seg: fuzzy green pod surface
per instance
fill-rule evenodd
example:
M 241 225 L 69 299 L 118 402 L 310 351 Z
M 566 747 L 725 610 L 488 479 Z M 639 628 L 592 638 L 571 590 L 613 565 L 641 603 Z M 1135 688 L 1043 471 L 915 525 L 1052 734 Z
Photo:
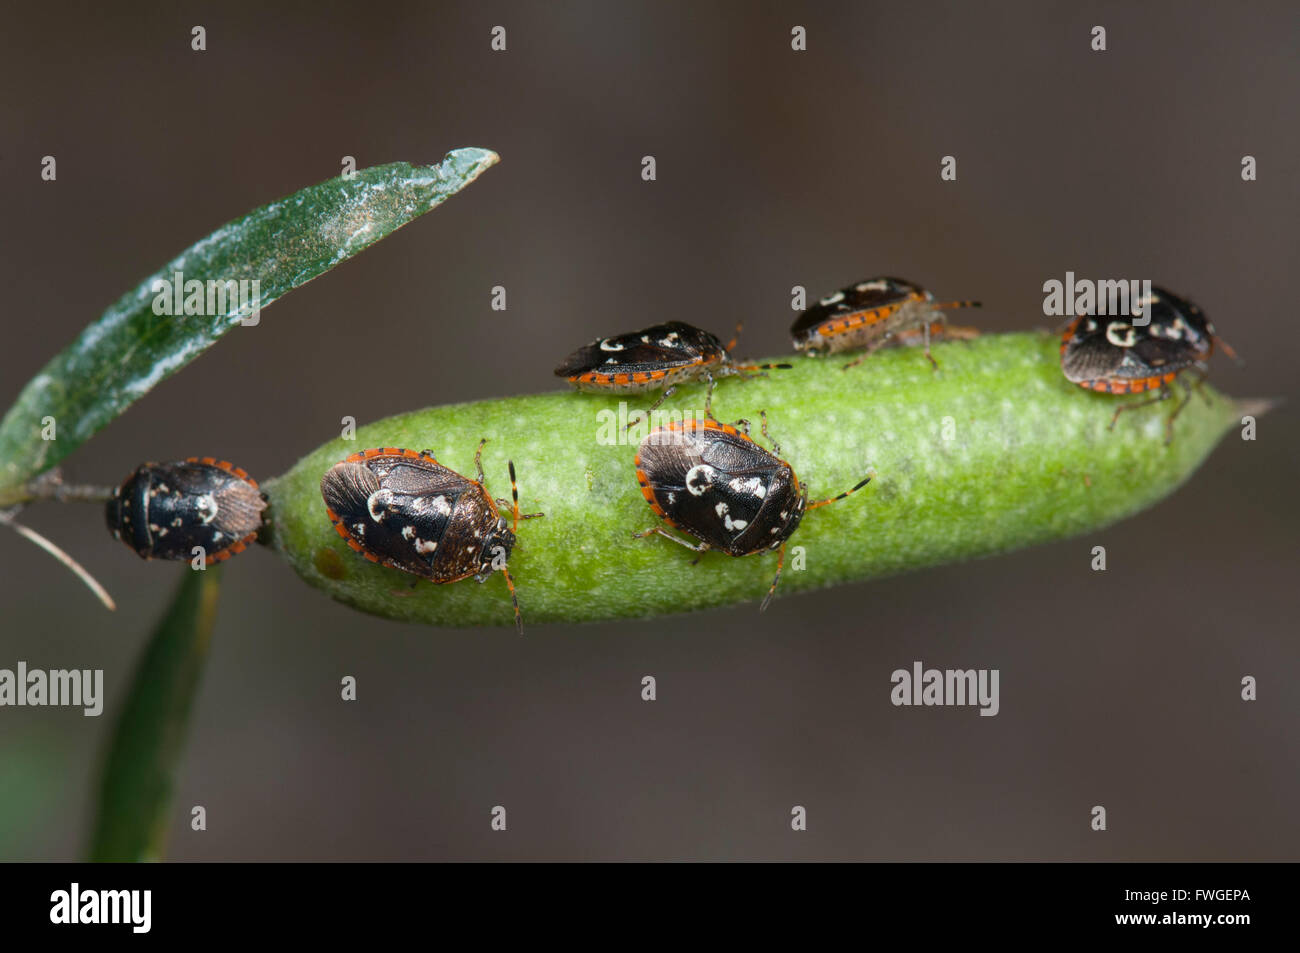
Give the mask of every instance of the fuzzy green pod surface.
M 1063 380 L 1058 363 L 1058 339 L 1045 333 L 1016 333 L 935 345 L 936 372 L 915 347 L 884 350 L 846 373 L 843 358 L 793 358 L 794 369 L 755 379 L 720 379 L 712 407 L 719 420 L 750 419 L 758 441 L 759 410 L 767 410 L 770 433 L 814 499 L 837 495 L 871 472 L 873 481 L 847 500 L 809 512 L 792 538 L 778 596 L 1016 549 L 1100 528 L 1148 507 L 1182 485 L 1244 411 L 1237 403 L 1204 386 L 1178 415 L 1172 443 L 1165 445 L 1165 419 L 1183 397 L 1124 413 L 1110 431 L 1111 414 L 1128 399 L 1089 392 Z M 510 625 L 513 615 L 504 578 L 437 585 L 367 562 L 349 549 L 328 520 L 318 484 L 328 467 L 361 448 L 392 446 L 434 451 L 440 462 L 472 478 L 474 450 L 483 436 L 487 488 L 494 497 L 509 497 L 508 458 L 516 464 L 522 509 L 546 515 L 520 524 L 519 544 L 510 561 L 526 623 L 571 622 L 663 615 L 762 599 L 776 570 L 776 553 L 736 557 L 710 551 L 693 566 L 694 554 L 660 537 L 632 538 L 659 521 L 639 493 L 633 462 L 643 425 L 624 433 L 624 423 L 653 402 L 655 394 L 622 397 L 563 392 L 424 409 L 373 423 L 319 448 L 265 487 L 271 501 L 268 540 L 305 580 L 345 603 L 385 617 L 445 626 Z M 703 417 L 704 385 L 682 386 L 657 414 Z

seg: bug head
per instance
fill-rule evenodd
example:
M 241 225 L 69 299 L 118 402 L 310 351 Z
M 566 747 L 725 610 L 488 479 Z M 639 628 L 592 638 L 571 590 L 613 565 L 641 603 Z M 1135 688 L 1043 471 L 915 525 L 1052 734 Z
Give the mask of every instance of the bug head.
M 479 570 L 475 577 L 479 582 L 483 582 L 495 572 L 505 571 L 510 557 L 518 539 L 511 528 L 511 524 L 505 517 L 498 515 L 492 527 L 485 537 Z
M 121 487 L 114 489 L 113 496 L 106 501 L 105 508 L 105 517 L 108 528 L 115 538 L 121 540 L 122 515 Z
M 798 495 L 790 506 L 778 520 L 775 526 L 776 532 L 771 534 L 772 541 L 768 545 L 769 549 L 774 550 L 780 548 L 794 533 L 799 527 L 807 509 L 808 490 L 806 486 L 799 483 L 792 473 L 790 478 L 794 479 Z
M 821 357 L 829 353 L 826 340 L 818 331 L 814 330 L 806 333 L 793 335 L 792 341 L 794 349 L 812 357 Z

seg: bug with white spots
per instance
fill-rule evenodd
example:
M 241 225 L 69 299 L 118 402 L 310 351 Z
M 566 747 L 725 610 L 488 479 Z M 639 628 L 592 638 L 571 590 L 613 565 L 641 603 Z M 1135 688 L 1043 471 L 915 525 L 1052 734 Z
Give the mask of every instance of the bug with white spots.
M 143 463 L 119 486 L 106 504 L 106 519 L 112 534 L 144 559 L 191 560 L 195 546 L 204 549 L 206 564 L 221 562 L 243 551 L 260 530 L 266 501 L 257 484 L 244 470 L 210 456 L 165 463 Z
M 900 278 L 882 277 L 859 282 L 820 299 L 814 306 L 802 312 L 791 326 L 793 347 L 812 356 L 862 349 L 862 354 L 843 366 L 844 371 L 862 362 L 870 353 L 888 344 L 909 341 L 919 330 L 927 357 L 936 369 L 937 365 L 930 352 L 931 333 L 940 333 L 953 338 L 970 338 L 978 335 L 974 329 L 949 327 L 943 309 L 981 307 L 978 301 L 935 302 L 932 294 L 915 283 Z
M 709 332 L 680 321 L 673 321 L 642 330 L 598 339 L 570 354 L 555 370 L 556 376 L 562 377 L 581 392 L 636 393 L 662 389 L 662 393 L 646 412 L 651 413 L 673 394 L 679 384 L 702 379 L 707 381 L 705 415 L 711 414 L 711 398 L 716 377 L 736 375 L 743 377 L 761 375 L 765 370 L 791 368 L 788 364 L 741 365 L 731 362 L 730 352 L 735 346 L 737 338 L 726 344 Z M 639 415 L 627 424 L 629 429 L 639 419 Z
M 728 426 L 710 418 L 672 423 L 652 431 L 641 441 L 635 460 L 637 480 L 644 498 L 665 523 L 695 538 L 690 543 L 659 525 L 635 534 L 635 539 L 657 534 L 700 554 L 716 549 L 735 557 L 779 550 L 777 573 L 759 609 L 766 609 L 777 587 L 784 563 L 786 541 L 796 531 L 806 511 L 844 499 L 871 481 L 869 476 L 839 496 L 809 503 L 807 488 L 800 483 L 791 465 L 780 457 L 780 447 L 773 443 L 771 453 L 750 438 L 747 420 Z M 766 414 L 762 413 L 762 434 L 768 439 Z
M 1150 295 L 1133 302 L 1134 317 L 1146 311 L 1149 322 L 1141 326 L 1124 317 L 1109 317 L 1100 322 L 1092 315 L 1078 315 L 1063 333 L 1060 354 L 1062 372 L 1066 380 L 1086 389 L 1119 396 L 1155 391 L 1154 397 L 1117 407 L 1109 423 L 1112 430 L 1122 413 L 1168 399 L 1172 393 L 1171 385 L 1182 372 L 1191 370 L 1201 384 L 1206 377 L 1208 360 L 1217 344 L 1233 358 L 1236 354 L 1217 336 L 1214 326 L 1197 305 L 1162 288 L 1152 286 Z M 1166 444 L 1172 440 L 1173 423 L 1190 398 L 1190 389 L 1166 421 Z
M 522 620 L 516 590 L 506 563 L 515 545 L 518 521 L 544 515 L 520 513 L 514 463 L 508 462 L 513 500 L 495 500 L 487 493 L 481 459 L 485 438 L 475 454 L 476 477 L 473 481 L 440 464 L 431 452 L 389 447 L 359 451 L 331 467 L 321 479 L 321 491 L 330 521 L 349 547 L 372 562 L 442 584 L 473 577 L 481 583 L 499 570 L 505 579 L 513 602 L 516 626 L 522 633 Z M 504 519 L 498 507 L 508 507 L 514 520 Z

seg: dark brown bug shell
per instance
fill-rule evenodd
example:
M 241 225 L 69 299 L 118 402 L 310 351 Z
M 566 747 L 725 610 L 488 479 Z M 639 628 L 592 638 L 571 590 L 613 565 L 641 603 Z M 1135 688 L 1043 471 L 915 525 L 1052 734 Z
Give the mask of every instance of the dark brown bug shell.
M 573 352 L 555 370 L 556 376 L 563 377 L 580 390 L 625 392 L 643 391 L 701 377 L 710 368 L 725 375 L 728 353 L 722 342 L 713 334 L 683 322 L 673 321 L 633 332 L 599 339 Z
M 730 426 L 713 420 L 686 420 L 651 432 L 641 441 L 635 461 L 637 477 L 644 498 L 658 515 L 712 548 L 736 557 L 778 548 L 795 532 L 804 514 L 806 495 L 790 465 Z
M 352 549 L 373 562 L 439 583 L 452 583 L 472 576 L 482 582 L 507 561 L 515 543 L 515 535 L 482 485 L 438 463 L 431 454 L 391 447 L 363 450 L 334 465 L 321 479 L 321 492 L 336 531 Z
M 1212 355 L 1215 339 L 1215 328 L 1196 305 L 1162 288 L 1152 287 L 1149 305 L 1149 324 L 1137 326 L 1128 315 L 1081 315 L 1064 332 L 1060 353 L 1062 371 L 1067 380 L 1089 389 L 1115 394 L 1138 393 L 1168 385 L 1181 371 L 1205 362 Z
M 195 546 L 204 549 L 206 563 L 220 562 L 243 551 L 259 532 L 266 500 L 249 474 L 227 462 L 206 457 L 174 462 L 141 464 L 120 486 L 106 505 L 106 521 L 114 535 L 144 559 L 190 560 Z

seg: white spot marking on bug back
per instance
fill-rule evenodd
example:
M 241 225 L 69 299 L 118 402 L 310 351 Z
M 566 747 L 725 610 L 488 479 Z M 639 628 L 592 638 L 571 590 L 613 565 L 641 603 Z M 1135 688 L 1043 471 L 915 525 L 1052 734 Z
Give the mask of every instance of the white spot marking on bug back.
M 1106 334 L 1107 341 L 1115 346 L 1123 348 L 1132 348 L 1136 343 L 1136 331 L 1128 322 L 1114 321 L 1107 325 Z
M 381 488 L 370 495 L 367 500 L 367 508 L 371 518 L 376 522 L 381 522 L 385 513 L 388 504 L 392 498 L 392 492 L 386 488 Z
M 216 516 L 219 510 L 219 506 L 211 493 L 200 495 L 196 502 L 196 506 L 200 514 L 202 522 L 205 524 L 210 523 Z
M 766 497 L 767 491 L 760 477 L 741 478 L 737 477 L 730 480 L 728 484 L 729 488 L 738 493 L 751 494 L 762 500 Z
M 689 492 L 695 496 L 702 496 L 708 491 L 716 473 L 714 468 L 706 464 L 697 464 L 688 471 L 684 481 Z

